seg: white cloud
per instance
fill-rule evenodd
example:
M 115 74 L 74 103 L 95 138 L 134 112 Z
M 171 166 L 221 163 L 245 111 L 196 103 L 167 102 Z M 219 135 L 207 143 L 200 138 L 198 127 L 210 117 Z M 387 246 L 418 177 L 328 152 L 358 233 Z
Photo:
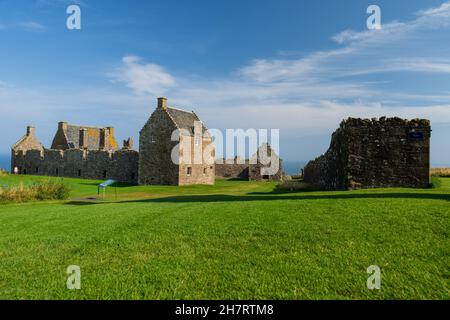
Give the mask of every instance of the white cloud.
M 439 7 L 418 12 L 415 20 L 404 22 L 400 22 L 396 21 L 382 24 L 382 28 L 379 30 L 368 30 L 360 31 L 346 30 L 337 34 L 332 37 L 333 40 L 340 44 L 347 43 L 356 43 L 359 45 L 376 45 L 382 43 L 391 43 L 394 41 L 408 37 L 411 33 L 419 29 L 432 29 L 448 27 L 450 24 L 449 16 L 450 18 L 450 1 L 447 1 Z
M 343 47 L 326 51 L 318 51 L 298 59 L 257 59 L 227 78 L 211 79 L 176 77 L 170 74 L 161 66 L 154 64 L 144 64 L 140 58 L 133 56 L 124 57 L 122 67 L 114 73 L 113 80 L 124 83 L 136 93 L 148 95 L 149 100 L 163 94 L 169 97 L 170 103 L 183 107 L 191 106 L 206 116 L 205 120 L 211 125 L 221 127 L 239 126 L 246 127 L 271 127 L 319 131 L 329 130 L 337 126 L 341 119 L 350 116 L 360 117 L 391 116 L 431 118 L 435 122 L 450 122 L 448 92 L 423 94 L 414 92 L 391 90 L 380 87 L 377 81 L 369 82 L 356 78 L 363 75 L 394 72 L 438 73 L 450 74 L 450 58 L 435 56 L 416 57 L 403 45 L 410 43 L 409 38 L 417 35 L 417 31 L 437 26 L 432 20 L 440 19 L 437 14 L 428 14 L 424 23 L 425 12 L 412 22 L 394 22 L 385 24 L 380 32 L 376 30 L 359 32 L 347 31 L 337 36 L 338 42 L 347 43 Z M 441 29 L 447 28 L 445 24 L 438 24 Z M 406 107 L 414 100 L 414 107 Z M 390 51 L 394 45 L 397 51 Z
M 450 120 L 450 104 L 434 105 L 428 105 L 413 107 L 401 105 L 394 107 L 382 103 L 358 101 L 350 103 L 344 103 L 328 100 L 322 100 L 314 103 L 304 102 L 285 102 L 275 105 L 270 103 L 252 104 L 243 104 L 234 110 L 227 108 L 208 108 L 207 103 L 198 105 L 201 111 L 201 115 L 210 127 L 227 128 L 281 128 L 282 140 L 287 133 L 294 134 L 298 136 L 318 135 L 335 130 L 338 126 L 341 120 L 350 117 L 364 117 L 369 118 L 386 116 L 391 117 L 399 117 L 407 119 L 420 118 L 430 119 L 434 123 L 442 123 Z
M 416 72 L 439 73 L 450 73 L 450 60 L 439 60 L 424 58 L 419 58 L 415 59 L 403 59 L 399 61 L 394 61 L 390 64 L 388 64 L 390 69 L 397 71 Z
M 450 2 L 446 2 L 442 4 L 440 5 L 442 6 L 435 8 L 431 8 L 427 10 L 420 11 L 419 10 L 418 15 L 423 16 L 435 16 L 450 17 Z
M 406 22 L 394 22 L 384 23 L 381 30 L 372 30 L 358 31 L 346 30 L 334 36 L 333 40 L 344 46 L 326 51 L 318 51 L 301 58 L 293 59 L 256 59 L 248 66 L 241 69 L 238 73 L 249 83 L 258 83 L 273 89 L 281 83 L 289 83 L 293 86 L 297 86 L 299 91 L 303 89 L 311 90 L 318 98 L 335 99 L 346 97 L 359 97 L 371 98 L 376 94 L 381 94 L 375 87 L 354 78 L 357 76 L 395 72 L 439 73 L 448 74 L 450 69 L 450 61 L 448 57 L 448 41 L 444 51 L 439 52 L 438 48 L 427 48 L 423 41 L 428 37 L 420 32 L 439 29 L 447 33 L 450 19 L 443 19 L 442 15 L 449 11 L 450 2 L 446 2 L 438 8 L 428 10 L 423 12 L 414 20 Z M 445 47 L 445 40 L 440 40 Z M 341 92 L 347 88 L 352 89 Z
M 62 92 L 57 96 L 52 92 L 23 90 L 0 85 L 0 106 L 7 106 L 14 110 L 13 118 L 20 119 L 34 119 L 48 124 L 51 136 L 55 122 L 63 120 L 86 123 L 90 119 L 82 119 L 88 109 L 93 119 L 105 119 L 109 123 L 101 124 L 96 120 L 92 125 L 116 125 L 121 133 L 133 134 L 136 140 L 138 131 L 155 106 L 157 96 L 167 95 L 170 105 L 195 110 L 211 128 L 282 128 L 282 138 L 328 133 L 336 128 L 342 119 L 350 116 L 365 117 L 398 116 L 404 118 L 429 118 L 434 123 L 450 123 L 450 91 L 442 92 L 430 90 L 426 95 L 404 86 L 404 91 L 390 89 L 388 85 L 380 86 L 381 80 L 363 81 L 359 76 L 393 72 L 414 72 L 432 77 L 436 72 L 447 76 L 450 72 L 450 60 L 448 56 L 448 45 L 441 51 L 435 48 L 425 53 L 415 49 L 423 47 L 421 31 L 433 29 L 446 32 L 448 25 L 441 20 L 449 6 L 441 7 L 424 11 L 414 21 L 385 23 L 381 31 L 346 31 L 335 36 L 335 40 L 340 44 L 338 48 L 325 51 L 318 51 L 300 58 L 285 55 L 274 59 L 257 59 L 226 77 L 210 78 L 175 76 L 160 65 L 147 62 L 136 56 L 125 56 L 118 67 L 108 74 L 112 82 L 122 84 L 130 90 L 122 91 L 117 86 L 113 89 L 77 90 L 77 99 L 66 101 L 69 94 Z M 391 78 L 386 76 L 383 81 L 390 82 Z M 73 115 L 68 119 L 64 119 L 68 114 Z
M 368 30 L 360 31 L 346 30 L 339 33 L 333 36 L 332 39 L 333 40 L 340 44 L 348 43 L 352 44 L 365 45 L 377 45 L 381 43 L 385 43 L 394 41 L 402 38 L 409 32 L 416 28 L 416 22 L 408 23 L 393 22 L 389 23 L 383 23 L 381 29 Z
M 264 59 L 254 60 L 252 64 L 243 68 L 238 73 L 249 80 L 260 82 L 265 82 L 290 81 L 302 79 L 307 80 L 307 79 L 311 80 L 311 75 L 316 75 L 323 72 L 324 70 L 318 67 L 325 61 L 326 61 L 348 55 L 353 52 L 353 48 L 347 47 L 345 48 L 327 51 L 320 51 L 309 55 L 301 59 L 293 60 L 272 60 Z
M 46 27 L 40 23 L 33 21 L 26 21 L 18 23 L 18 27 L 19 27 L 22 29 L 29 31 L 45 31 L 46 29 Z
M 167 90 L 176 84 L 174 77 L 164 70 L 164 68 L 156 64 L 148 64 L 142 63 L 142 58 L 135 56 L 127 56 L 122 59 L 123 65 L 113 72 L 109 74 L 113 82 L 121 82 L 138 94 L 145 94 L 160 95 L 164 94 Z

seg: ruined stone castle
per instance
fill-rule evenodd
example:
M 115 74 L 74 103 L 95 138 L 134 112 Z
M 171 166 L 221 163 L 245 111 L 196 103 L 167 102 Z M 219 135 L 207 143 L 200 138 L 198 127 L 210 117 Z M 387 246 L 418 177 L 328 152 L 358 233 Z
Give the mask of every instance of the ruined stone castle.
M 325 154 L 308 163 L 304 170 L 304 180 L 314 185 L 327 189 L 348 189 L 394 187 L 413 187 L 424 188 L 430 185 L 430 140 L 431 130 L 429 121 L 423 119 L 405 120 L 398 118 L 383 118 L 377 119 L 360 119 L 350 118 L 342 122 L 339 129 L 333 133 L 329 149 Z
M 124 141 L 123 147 L 119 150 L 113 127 L 101 128 L 71 125 L 65 122 L 59 123 L 51 148 L 47 149 L 39 142 L 35 135 L 35 128 L 29 126 L 24 137 L 12 146 L 11 165 L 12 172 L 24 174 L 69 177 L 104 180 L 109 179 L 125 182 L 145 184 L 179 185 L 198 184 L 214 184 L 215 178 L 215 167 L 214 160 L 215 152 L 214 145 L 207 129 L 195 113 L 175 108 L 168 107 L 166 98 L 158 98 L 158 106 L 140 132 L 139 152 L 134 150 L 132 138 Z M 205 149 L 212 158 L 203 157 Z
M 263 143 L 256 152 L 250 159 L 240 159 L 238 156 L 233 159 L 221 159 L 216 162 L 216 176 L 218 177 L 230 179 L 240 179 L 252 181 L 281 181 L 284 175 L 282 161 L 273 149 L 267 143 Z M 265 172 L 265 170 L 270 168 L 272 165 L 276 165 L 273 171 Z M 268 161 L 263 161 L 266 157 Z
M 167 106 L 167 98 L 158 98 L 158 105 L 140 132 L 139 151 L 133 150 L 132 138 L 124 141 L 123 147 L 119 148 L 112 127 L 101 128 L 71 125 L 60 121 L 50 149 L 45 148 L 35 136 L 35 127 L 28 126 L 24 137 L 12 146 L 11 167 L 13 173 L 81 178 L 101 180 L 109 179 L 146 185 L 173 185 L 214 184 L 215 177 L 244 179 L 260 181 L 279 181 L 283 179 L 282 161 L 267 143 L 260 146 L 255 154 L 248 160 L 233 159 L 215 162 L 215 146 L 207 128 L 195 113 Z M 428 187 L 430 183 L 430 142 L 431 130 L 429 121 L 422 119 L 407 120 L 383 117 L 379 119 L 360 119 L 350 118 L 342 122 L 338 130 L 333 133 L 329 149 L 325 154 L 308 163 L 304 170 L 304 181 L 325 189 L 349 189 L 391 187 Z

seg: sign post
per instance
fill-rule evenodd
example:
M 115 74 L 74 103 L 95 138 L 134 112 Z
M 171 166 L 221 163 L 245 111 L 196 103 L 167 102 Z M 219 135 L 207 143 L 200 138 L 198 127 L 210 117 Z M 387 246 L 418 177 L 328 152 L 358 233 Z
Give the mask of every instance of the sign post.
M 102 200 L 106 199 L 105 198 L 106 187 L 111 186 L 115 184 L 117 182 L 114 180 L 107 180 L 98 185 L 98 195 L 100 195 L 100 190 L 101 188 L 103 192 L 102 195 Z M 116 196 L 116 200 L 117 198 L 117 187 L 115 190 Z

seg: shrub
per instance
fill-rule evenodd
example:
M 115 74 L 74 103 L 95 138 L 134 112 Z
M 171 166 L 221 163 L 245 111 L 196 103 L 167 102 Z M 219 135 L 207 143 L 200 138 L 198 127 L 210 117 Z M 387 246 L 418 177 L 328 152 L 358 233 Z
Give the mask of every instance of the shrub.
M 45 182 L 32 185 L 26 186 L 22 183 L 20 185 L 11 187 L 6 189 L 0 189 L 0 202 L 23 202 L 37 200 L 64 200 L 68 198 L 70 194 L 70 190 L 68 186 L 61 182 Z
M 36 198 L 39 200 L 64 200 L 68 198 L 70 194 L 70 190 L 67 185 L 61 182 L 51 182 L 49 183 L 39 184 L 35 186 L 36 192 Z
M 8 174 L 5 170 L 1 169 L 0 170 L 0 177 L 3 176 L 7 176 Z
M 29 201 L 35 199 L 35 192 L 32 188 L 25 186 L 21 183 L 20 185 L 11 187 L 6 189 L 0 189 L 0 202 L 22 202 Z
M 437 177 L 450 177 L 450 168 L 432 168 L 431 171 L 431 175 Z

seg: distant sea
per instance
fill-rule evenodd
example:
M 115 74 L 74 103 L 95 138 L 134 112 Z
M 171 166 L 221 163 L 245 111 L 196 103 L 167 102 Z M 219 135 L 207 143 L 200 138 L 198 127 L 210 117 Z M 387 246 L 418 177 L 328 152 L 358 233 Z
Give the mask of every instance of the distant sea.
M 298 175 L 305 166 L 306 166 L 307 162 L 305 161 L 288 161 L 284 160 L 283 163 L 283 168 L 286 174 L 291 175 Z
M 10 157 L 12 157 L 8 154 L 0 154 L 0 169 L 3 169 L 7 171 L 10 171 Z

